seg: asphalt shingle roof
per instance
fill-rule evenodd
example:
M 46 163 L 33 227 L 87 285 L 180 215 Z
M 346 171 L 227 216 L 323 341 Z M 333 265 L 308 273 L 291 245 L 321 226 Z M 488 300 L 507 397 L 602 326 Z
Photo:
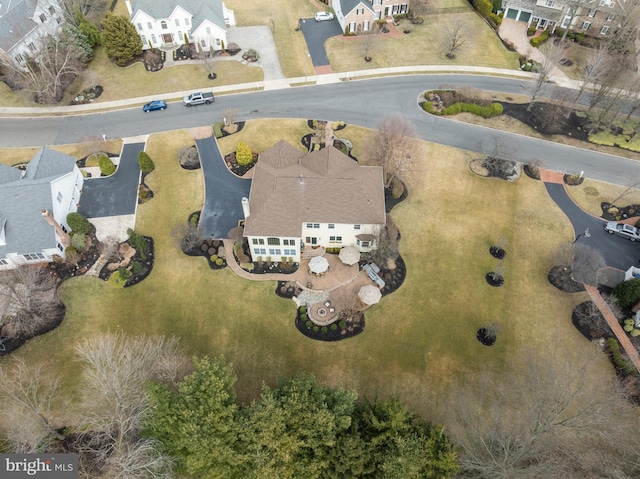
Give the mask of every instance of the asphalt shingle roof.
M 360 4 L 369 11 L 374 12 L 374 11 L 371 5 L 368 1 L 358 0 L 340 0 L 341 9 L 344 16 L 348 15 L 352 11 Z
M 248 236 L 285 236 L 300 237 L 303 222 L 355 224 L 385 224 L 384 186 L 382 168 L 375 166 L 360 166 L 353 160 L 335 148 L 330 147 L 314 152 L 305 154 L 285 142 L 281 141 L 260 155 L 255 167 L 250 196 L 250 215 L 245 222 L 244 234 Z
M 30 32 L 37 27 L 37 23 L 32 19 L 37 5 L 37 0 L 14 0 L 7 3 L 5 7 L 0 6 L 0 49 L 8 52 Z
M 41 216 L 42 209 L 52 210 L 53 202 L 50 182 L 54 179 L 73 171 L 75 164 L 75 159 L 71 157 L 50 149 L 42 148 L 28 165 L 24 177 L 20 178 L 22 171 L 15 169 L 19 175 L 12 181 L 0 182 L 0 225 L 5 224 L 5 245 L 0 245 L 0 258 L 4 258 L 9 253 L 25 254 L 39 252 L 45 249 L 55 247 L 55 231 Z M 0 171 L 0 177 L 8 178 L 9 174 L 3 167 Z
M 191 14 L 192 31 L 196 30 L 206 19 L 224 30 L 226 27 L 224 19 L 224 14 L 221 0 L 134 0 L 132 3 L 132 19 L 139 10 L 148 14 L 157 20 L 169 18 L 173 11 L 179 6 Z

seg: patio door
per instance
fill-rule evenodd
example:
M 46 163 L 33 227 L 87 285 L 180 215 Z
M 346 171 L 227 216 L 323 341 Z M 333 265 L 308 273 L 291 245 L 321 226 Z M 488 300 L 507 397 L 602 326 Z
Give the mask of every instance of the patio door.
M 318 244 L 317 239 L 317 237 L 306 237 L 306 244 L 316 245 Z
M 388 16 L 389 16 L 390 12 L 390 8 L 392 7 L 387 6 L 386 8 L 385 6 L 385 12 L 384 10 L 385 14 L 384 12 L 385 17 Z

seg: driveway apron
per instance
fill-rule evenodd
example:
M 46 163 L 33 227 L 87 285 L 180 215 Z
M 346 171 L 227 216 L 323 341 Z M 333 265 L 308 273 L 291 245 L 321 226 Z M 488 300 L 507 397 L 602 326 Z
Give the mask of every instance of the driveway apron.
M 299 25 L 303 33 L 307 46 L 308 52 L 311 58 L 314 67 L 329 65 L 329 60 L 324 45 L 325 41 L 330 38 L 337 35 L 342 35 L 342 31 L 337 19 L 326 21 L 317 22 L 312 18 L 300 19 Z
M 138 162 L 138 153 L 144 150 L 145 143 L 131 143 L 123 146 L 118 167 L 114 174 L 106 178 L 89 178 L 84 181 L 83 192 L 81 196 L 78 212 L 88 218 L 96 218 L 135 214 L 138 200 L 138 189 L 141 174 Z
M 205 189 L 205 201 L 200 220 L 200 232 L 203 237 L 221 239 L 227 238 L 230 230 L 238 225 L 238 221 L 244 219 L 242 207 L 242 197 L 248 198 L 252 180 L 237 177 L 227 169 L 218 146 L 213 137 L 200 140 L 196 140 L 204 177 Z
M 640 256 L 640 243 L 632 242 L 623 238 L 608 234 L 604 229 L 606 222 L 602 219 L 590 215 L 577 206 L 569 196 L 562 184 L 545 183 L 545 187 L 553 200 L 568 217 L 574 229 L 574 239 L 581 234 L 576 243 L 584 244 L 601 252 L 607 265 L 625 271 L 632 265 L 636 265 Z M 588 227 L 590 237 L 583 236 Z

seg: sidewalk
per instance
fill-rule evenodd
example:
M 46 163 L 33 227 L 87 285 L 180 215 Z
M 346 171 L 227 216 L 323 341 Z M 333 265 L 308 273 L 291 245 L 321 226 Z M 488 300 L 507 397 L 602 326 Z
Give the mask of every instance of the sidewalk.
M 631 342 L 626 333 L 620 325 L 609 307 L 596 288 L 585 284 L 585 288 L 611 328 L 623 348 L 636 369 L 640 372 L 640 356 L 638 352 Z
M 460 74 L 484 74 L 517 78 L 525 80 L 534 80 L 537 74 L 515 70 L 469 66 L 437 65 L 423 65 L 373 69 L 293 78 L 288 78 L 222 86 L 205 89 L 217 95 L 226 94 L 242 93 L 250 91 L 274 90 L 317 85 L 335 84 L 344 81 L 348 81 L 386 76 L 417 74 L 455 73 Z M 129 107 L 136 107 L 153 100 L 175 100 L 180 99 L 193 92 L 190 90 L 125 99 L 102 103 L 96 102 L 88 104 L 69 106 L 41 107 L 0 107 L 0 116 L 19 116 L 23 115 L 34 116 L 40 115 L 44 116 L 77 114 Z

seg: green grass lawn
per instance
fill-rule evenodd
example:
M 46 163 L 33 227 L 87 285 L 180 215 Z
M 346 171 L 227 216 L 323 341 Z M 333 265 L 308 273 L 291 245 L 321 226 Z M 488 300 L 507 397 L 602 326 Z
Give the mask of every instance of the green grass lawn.
M 546 193 L 542 183 L 525 177 L 514 183 L 476 177 L 468 168 L 470 153 L 424 142 L 424 153 L 414 177 L 408 182 L 409 198 L 391 213 L 402 234 L 400 249 L 409 270 L 403 287 L 366 312 L 367 330 L 358 337 L 332 344 L 312 341 L 299 334 L 293 324 L 295 305 L 274 295 L 275 283 L 244 281 L 227 269 L 213 272 L 202 258 L 183 256 L 172 238 L 172 230 L 203 202 L 202 172 L 181 170 L 177 160 L 177 151 L 194 143 L 188 132 L 180 131 L 150 136 L 147 149 L 157 168 L 147 179 L 156 196 L 138 208 L 137 232 L 154 237 L 156 248 L 155 270 L 145 281 L 128 289 L 115 289 L 95 278 L 81 277 L 64 282 L 60 294 L 68 308 L 66 319 L 59 328 L 26 344 L 14 355 L 45 363 L 52 373 L 63 373 L 72 406 L 78 401 L 78 365 L 73 356 L 74 345 L 83 338 L 100 331 L 123 331 L 129 334 L 177 335 L 188 354 L 224 354 L 235 366 L 239 399 L 246 403 L 257 396 L 263 381 L 272 385 L 277 377 L 310 370 L 327 383 L 354 388 L 367 398 L 398 396 L 428 419 L 443 421 L 450 382 L 474 375 L 482 370 L 506 371 L 520 361 L 524 345 L 545 349 L 551 340 L 561 340 L 565 349 L 585 347 L 587 341 L 571 326 L 570 309 L 587 296 L 562 294 L 545 280 L 558 244 L 572 240 L 571 226 Z M 241 134 L 225 139 L 223 149 L 230 151 L 241 137 L 258 151 L 283 137 L 293 140 L 306 131 L 303 121 L 288 120 L 289 133 L 273 126 L 273 120 L 249 121 Z M 483 277 L 497 265 L 488 250 L 501 237 L 506 238 L 505 287 L 491 288 Z M 494 322 L 501 326 L 497 344 L 489 349 L 475 339 L 477 329 Z M 366 130 L 349 126 L 340 135 L 354 139 L 366 137 Z M 74 409 L 57 404 L 61 420 Z M 610 374 L 609 366 L 603 365 L 601 374 Z

